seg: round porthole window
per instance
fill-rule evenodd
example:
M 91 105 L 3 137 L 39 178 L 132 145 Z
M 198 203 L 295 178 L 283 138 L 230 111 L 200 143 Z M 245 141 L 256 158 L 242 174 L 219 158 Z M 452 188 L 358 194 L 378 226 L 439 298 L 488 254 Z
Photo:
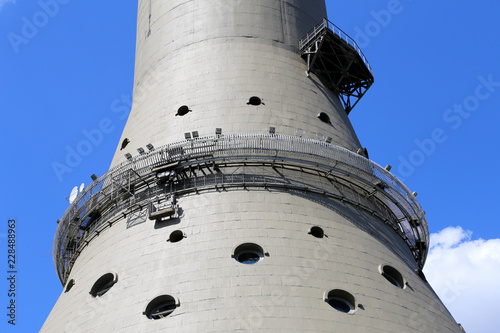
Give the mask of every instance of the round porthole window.
M 355 301 L 354 296 L 346 291 L 338 289 L 334 289 L 336 290 L 332 290 L 325 294 L 325 300 L 331 307 L 340 312 L 349 314 L 353 314 L 355 311 Z
M 323 238 L 324 236 L 324 232 L 322 228 L 317 226 L 313 226 L 309 231 L 309 234 L 317 238 Z
M 235 249 L 233 257 L 235 258 L 235 260 L 243 264 L 254 264 L 260 262 L 264 257 L 264 253 L 263 249 L 259 245 L 252 243 L 246 243 L 239 246 Z
M 327 303 L 335 309 L 341 312 L 348 313 L 353 310 L 352 306 L 349 302 L 344 299 L 336 297 L 330 297 L 332 298 L 328 298 Z
M 75 283 L 74 279 L 71 279 L 68 283 L 65 290 L 66 293 L 70 291 L 74 285 Z
M 111 273 L 107 273 L 100 278 L 96 281 L 91 289 L 90 294 L 94 297 L 101 297 L 111 289 L 117 281 L 117 277 L 115 274 Z
M 188 106 L 184 105 L 180 107 L 179 107 L 177 111 L 176 116 L 183 116 L 192 111 L 193 110 L 190 110 Z
M 130 142 L 131 141 L 127 138 L 125 138 L 122 142 L 120 150 L 124 149 Z
M 317 117 L 323 122 L 329 124 L 331 124 L 330 117 L 324 112 L 320 112 L 322 113 L 319 113 Z
M 179 302 L 173 297 L 169 295 L 163 295 L 157 297 L 150 302 L 143 313 L 148 319 L 156 320 L 164 318 L 171 314 L 179 306 Z
M 247 101 L 247 105 L 259 106 L 259 105 L 263 104 L 261 98 L 260 98 L 256 96 L 252 96 L 251 98 L 250 96 L 248 103 Z
M 169 241 L 172 243 L 175 243 L 181 241 L 184 237 L 184 233 L 182 231 L 178 230 L 176 230 L 171 233 L 169 237 Z
M 394 268 L 390 266 L 386 265 L 383 266 L 379 268 L 382 276 L 388 281 L 395 286 L 402 289 L 404 288 L 405 284 L 404 280 L 400 272 L 398 271 Z

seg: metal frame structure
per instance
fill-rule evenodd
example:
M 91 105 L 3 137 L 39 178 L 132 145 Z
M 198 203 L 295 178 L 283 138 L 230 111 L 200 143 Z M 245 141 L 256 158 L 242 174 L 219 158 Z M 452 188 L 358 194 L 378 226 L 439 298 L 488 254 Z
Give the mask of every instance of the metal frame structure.
M 307 61 L 307 73 L 314 72 L 321 80 L 325 81 L 331 90 L 338 93 L 347 114 L 351 111 L 374 82 L 373 72 L 366 58 L 355 41 L 339 28 L 325 18 L 303 37 L 299 42 L 300 55 Z
M 267 134 L 242 134 L 238 135 L 224 135 L 192 139 L 164 146 L 133 158 L 115 167 L 86 187 L 65 212 L 59 223 L 54 242 L 53 253 L 56 270 L 62 283 L 66 283 L 73 264 L 81 251 L 94 238 L 124 216 L 145 210 L 149 210 L 152 202 L 168 204 L 173 195 L 177 198 L 201 191 L 212 191 L 248 188 L 262 188 L 287 191 L 293 193 L 311 192 L 354 205 L 369 212 L 394 229 L 406 242 L 421 268 L 425 262 L 429 234 L 424 212 L 415 197 L 404 184 L 382 167 L 366 158 L 343 148 L 321 141 L 290 136 Z M 317 175 L 317 182 L 306 184 L 302 181 L 304 173 Z M 277 177 L 275 171 L 277 167 L 286 177 Z M 173 214 L 167 214 L 170 219 Z

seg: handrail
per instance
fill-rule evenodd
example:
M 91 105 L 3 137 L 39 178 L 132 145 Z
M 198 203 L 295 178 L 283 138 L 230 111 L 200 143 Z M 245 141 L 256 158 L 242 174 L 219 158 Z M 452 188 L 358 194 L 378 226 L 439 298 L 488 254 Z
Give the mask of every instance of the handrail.
M 360 48 L 355 41 L 355 40 L 348 35 L 341 29 L 326 18 L 323 18 L 320 23 L 313 27 L 299 42 L 299 48 L 301 51 L 305 47 L 317 36 L 324 31 L 328 30 L 339 37 L 343 41 L 353 48 L 358 54 L 372 75 L 373 75 L 373 71 L 367 59 Z
M 360 179 L 374 187 L 379 186 L 386 198 L 387 204 L 399 220 L 399 226 L 410 247 L 418 248 L 418 241 L 428 244 L 429 234 L 424 212 L 415 197 L 406 186 L 393 175 L 377 164 L 347 149 L 316 140 L 290 136 L 266 134 L 236 134 L 197 138 L 166 145 L 155 150 L 135 157 L 116 166 L 90 184 L 82 191 L 68 208 L 61 219 L 56 232 L 53 249 L 54 260 L 59 277 L 63 282 L 71 265 L 67 256 L 68 248 L 78 246 L 71 241 L 76 237 L 83 240 L 84 232 L 81 227 L 83 217 L 88 218 L 91 212 L 97 210 L 104 211 L 114 204 L 117 209 L 126 209 L 124 201 L 119 207 L 120 196 L 125 193 L 124 186 L 131 181 L 135 184 L 147 183 L 143 178 L 154 176 L 154 168 L 177 161 L 184 162 L 199 160 L 249 157 L 257 160 L 265 158 L 277 158 L 281 160 L 302 161 L 317 165 L 332 165 L 327 168 L 339 170 L 344 173 Z M 147 187 L 147 198 L 159 194 L 158 190 Z M 422 266 L 428 249 L 420 250 L 420 262 Z

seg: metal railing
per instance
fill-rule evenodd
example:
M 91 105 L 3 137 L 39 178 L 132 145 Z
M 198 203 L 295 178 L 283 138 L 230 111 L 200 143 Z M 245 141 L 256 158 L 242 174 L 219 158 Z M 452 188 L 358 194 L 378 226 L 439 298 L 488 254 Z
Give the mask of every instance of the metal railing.
M 328 30 L 338 37 L 339 39 L 347 44 L 355 50 L 358 54 L 371 74 L 373 75 L 373 71 L 367 59 L 363 53 L 361 49 L 354 40 L 341 29 L 327 19 L 327 18 L 323 18 L 321 22 L 311 29 L 299 42 L 299 48 L 301 51 L 309 45 L 318 36 L 324 33 Z
M 63 284 L 83 242 L 89 242 L 98 227 L 118 212 L 158 195 L 163 191 L 155 185 L 155 168 L 177 162 L 181 164 L 196 161 L 209 161 L 239 158 L 252 161 L 266 160 L 279 160 L 284 164 L 295 161 L 307 163 L 313 168 L 321 166 L 327 170 L 335 170 L 351 182 L 355 179 L 373 189 L 377 189 L 378 200 L 393 213 L 403 237 L 414 253 L 418 262 L 423 266 L 428 249 L 418 248 L 421 243 L 428 244 L 429 236 L 425 215 L 417 200 L 407 187 L 385 169 L 368 159 L 346 149 L 316 140 L 282 135 L 260 134 L 240 134 L 197 138 L 163 146 L 115 166 L 84 189 L 68 208 L 60 220 L 54 240 L 53 252 L 56 269 Z M 235 179 L 223 178 L 203 179 L 203 185 L 207 184 L 249 182 L 264 183 L 269 181 L 264 178 L 253 180 L 242 175 Z M 183 190 L 202 185 L 194 179 L 178 184 Z M 146 187 L 142 191 L 134 192 L 133 185 Z M 101 222 L 94 223 L 96 219 Z

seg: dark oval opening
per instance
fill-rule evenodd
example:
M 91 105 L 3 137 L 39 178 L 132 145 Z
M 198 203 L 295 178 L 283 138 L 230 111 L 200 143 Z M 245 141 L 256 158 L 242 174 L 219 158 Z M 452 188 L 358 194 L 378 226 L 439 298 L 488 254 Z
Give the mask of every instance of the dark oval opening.
M 354 313 L 355 307 L 355 300 L 353 295 L 346 291 L 338 289 L 329 291 L 326 297 L 325 301 L 332 307 L 338 311 L 351 314 Z
M 260 98 L 256 96 L 252 96 L 247 103 L 247 105 L 250 105 L 257 106 L 262 104 L 262 102 L 261 98 Z
M 264 256 L 264 252 L 262 248 L 258 245 L 253 243 L 246 243 L 237 247 L 234 252 L 234 259 L 243 264 L 253 264 L 257 263 L 262 260 Z
M 331 124 L 331 122 L 329 116 L 324 112 L 322 112 L 318 114 L 318 118 L 323 122 L 326 123 Z
M 169 295 L 164 295 L 157 297 L 149 303 L 144 313 L 149 319 L 156 320 L 164 318 L 171 314 L 175 310 L 177 306 L 175 299 Z
M 402 289 L 404 286 L 404 280 L 400 272 L 398 271 L 394 268 L 390 266 L 384 266 L 383 269 L 382 276 L 392 284 L 397 287 Z
M 100 297 L 102 296 L 110 290 L 116 282 L 114 274 L 110 273 L 107 273 L 97 280 L 96 282 L 91 289 L 90 294 L 94 297 Z
M 331 306 L 335 309 L 341 312 L 345 313 L 349 313 L 351 310 L 351 306 L 346 300 L 334 297 L 333 298 L 329 298 L 327 302 Z
M 180 107 L 179 108 L 177 112 L 176 116 L 183 116 L 187 114 L 189 112 L 193 110 L 190 110 L 188 106 L 184 105 Z
M 125 138 L 122 142 L 120 150 L 124 149 L 128 144 L 129 142 L 130 144 L 130 140 L 127 138 Z
M 317 238 L 323 238 L 324 236 L 324 232 L 322 228 L 317 226 L 315 226 L 311 228 L 309 233 L 313 236 Z
M 181 241 L 184 237 L 183 231 L 177 230 L 173 232 L 172 232 L 169 237 L 169 241 L 173 243 Z
M 238 261 L 241 263 L 246 264 L 253 264 L 258 262 L 261 260 L 261 256 L 257 253 L 252 251 L 245 251 L 237 254 L 236 259 Z
M 69 292 L 74 285 L 75 283 L 74 279 L 71 279 L 68 283 L 66 287 L 65 292 Z

